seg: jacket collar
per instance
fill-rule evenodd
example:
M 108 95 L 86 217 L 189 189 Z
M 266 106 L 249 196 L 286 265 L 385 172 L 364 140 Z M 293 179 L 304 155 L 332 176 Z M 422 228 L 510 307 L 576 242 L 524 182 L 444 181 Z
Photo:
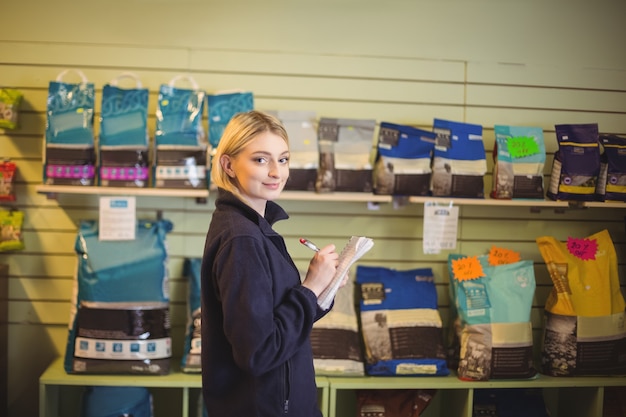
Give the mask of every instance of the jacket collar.
M 274 224 L 278 221 L 288 219 L 289 217 L 282 207 L 272 201 L 268 201 L 266 205 L 265 216 L 264 218 L 255 210 L 244 202 L 234 194 L 222 188 L 218 188 L 218 196 L 215 203 L 216 207 L 225 206 L 230 206 L 236 209 L 246 217 L 260 226 L 264 223 L 269 223 L 270 226 Z M 261 218 L 266 221 L 262 223 Z

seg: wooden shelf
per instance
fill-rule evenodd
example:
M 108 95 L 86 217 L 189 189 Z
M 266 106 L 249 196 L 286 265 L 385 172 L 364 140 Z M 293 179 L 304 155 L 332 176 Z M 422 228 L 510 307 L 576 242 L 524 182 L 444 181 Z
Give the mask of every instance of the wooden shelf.
M 45 194 L 50 198 L 54 198 L 59 194 L 108 195 L 141 196 L 176 197 L 186 197 L 204 200 L 208 198 L 210 191 L 206 189 L 178 189 L 86 186 L 38 185 L 35 190 L 41 194 Z M 464 198 L 432 197 L 426 196 L 422 197 L 412 196 L 404 199 L 412 204 L 422 204 L 426 202 L 435 202 L 443 204 L 478 206 L 496 206 L 542 208 L 589 208 L 593 207 L 606 208 L 626 208 L 626 203 L 618 202 L 589 202 L 517 199 L 511 200 Z M 389 203 L 394 202 L 394 197 L 387 195 L 377 195 L 370 193 L 346 192 L 318 193 L 311 191 L 284 191 L 278 200 L 295 201 L 332 202 L 356 202 Z

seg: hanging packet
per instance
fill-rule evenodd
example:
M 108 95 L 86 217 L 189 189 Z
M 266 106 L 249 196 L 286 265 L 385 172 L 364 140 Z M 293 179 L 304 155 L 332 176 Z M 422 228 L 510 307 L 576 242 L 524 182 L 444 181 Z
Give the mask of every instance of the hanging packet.
M 219 91 L 213 94 L 207 95 L 209 134 L 209 142 L 212 148 L 216 148 L 222 136 L 224 129 L 233 116 L 238 113 L 250 111 L 254 109 L 254 98 L 252 92 L 236 90 L 230 91 Z
M 374 134 L 377 121 L 368 119 L 345 119 L 321 118 L 318 127 L 319 165 L 315 188 L 317 192 L 373 192 L 372 157 L 374 149 Z
M 521 126 L 495 125 L 494 130 L 496 139 L 493 154 L 494 159 L 492 192 L 490 197 L 498 199 L 544 199 L 543 174 L 546 154 L 542 128 Z
M 78 264 L 75 278 L 64 366 L 67 373 L 100 374 L 168 374 L 170 369 L 171 347 L 169 307 L 167 235 L 172 230 L 172 222 L 165 220 L 137 220 L 135 239 L 126 241 L 99 240 L 98 221 L 85 220 L 80 223 L 75 245 Z
M 161 84 L 157 103 L 155 141 L 155 155 L 153 159 L 153 186 L 159 188 L 185 188 L 208 189 L 209 175 L 207 161 L 207 149 L 208 145 L 204 128 L 202 123 L 205 99 L 205 92 L 200 90 L 196 82 L 191 76 L 179 75 L 170 80 L 168 84 Z M 176 83 L 181 80 L 186 80 L 192 88 L 175 87 Z
M 47 105 L 47 113 L 43 158 L 44 165 L 43 182 L 48 185 L 94 185 L 96 171 L 95 166 L 96 158 L 94 144 L 94 113 L 95 91 L 94 84 L 89 82 L 81 70 L 62 70 L 55 80 L 49 83 Z M 77 83 L 66 82 L 63 78 L 71 71 L 75 72 L 82 80 Z
M 432 270 L 428 268 L 401 271 L 387 268 L 357 265 L 357 282 L 360 287 L 360 304 L 361 332 L 365 349 L 365 370 L 368 375 L 388 376 L 403 375 L 426 376 L 449 375 L 443 343 L 442 321 L 437 306 L 437 294 Z
M 0 213 L 0 252 L 9 251 L 23 250 L 25 247 L 22 237 L 22 230 L 24 218 L 24 212 L 17 210 L 2 210 Z
M 334 299 L 333 308 L 323 317 L 314 323 L 310 338 L 312 347 L 315 371 L 317 375 L 333 375 L 360 376 L 364 375 L 364 361 L 361 349 L 358 321 L 354 300 L 354 278 L 350 277 L 342 290 L 338 292 Z
M 0 128 L 9 129 L 16 129 L 18 126 L 19 112 L 19 108 L 23 97 L 21 92 L 15 89 L 7 88 L 0 88 Z
M 278 111 L 267 111 L 282 122 L 288 134 L 290 155 L 289 162 L 289 177 L 285 185 L 285 190 L 309 191 L 315 191 L 315 185 L 319 163 L 319 154 L 317 132 L 317 120 L 315 111 L 291 111 L 282 110 Z
M 141 81 L 134 73 L 126 72 L 112 80 L 102 88 L 102 105 L 100 121 L 100 131 L 98 144 L 99 156 L 99 185 L 104 186 L 135 187 L 146 187 L 149 182 L 149 142 L 147 121 L 149 90 L 143 87 Z M 123 88 L 117 85 L 123 78 L 131 78 L 135 83 L 134 88 Z
M 620 286 L 617 256 L 610 234 L 606 229 L 584 238 L 569 237 L 566 243 L 549 236 L 538 237 L 536 241 L 553 283 L 553 287 L 545 303 L 544 331 L 541 356 L 543 373 L 554 376 L 600 375 L 626 375 L 626 305 Z
M 448 265 L 452 298 L 460 320 L 460 347 L 457 370 L 458 377 L 463 380 L 479 380 L 525 378 L 535 377 L 536 372 L 533 362 L 533 344 L 531 314 L 533 297 L 536 285 L 532 260 L 525 260 L 503 264 L 492 264 L 488 255 L 470 257 L 459 254 L 449 254 Z M 465 275 L 459 271 L 471 271 L 471 275 Z
M 373 193 L 383 195 L 418 196 L 426 196 L 430 193 L 431 170 L 431 161 L 435 143 L 436 134 L 409 126 L 394 124 L 386 122 L 381 122 L 378 135 L 377 156 L 373 173 Z
M 595 122 L 590 124 L 567 124 L 555 125 L 557 139 L 559 148 L 555 154 L 552 166 L 550 183 L 547 192 L 547 197 L 553 200 L 594 201 L 599 199 L 596 194 L 596 187 L 600 173 L 601 165 L 598 126 Z
M 438 119 L 434 119 L 433 131 L 437 136 L 433 155 L 431 189 L 433 196 L 440 197 L 484 198 L 484 177 L 487 168 L 485 151 L 482 136 L 482 126 L 480 125 Z
M 188 373 L 197 373 L 201 372 L 201 268 L 202 258 L 188 258 L 184 260 L 183 275 L 188 279 L 187 318 L 183 350 L 183 355 L 181 361 L 181 371 Z
M 0 164 L 0 201 L 15 201 L 14 182 L 15 175 L 17 170 L 17 166 L 14 162 L 8 161 L 2 161 Z
M 604 151 L 601 155 L 601 167 L 596 189 L 596 194 L 600 200 L 611 202 L 626 202 L 626 137 L 613 134 L 600 134 L 599 139 Z

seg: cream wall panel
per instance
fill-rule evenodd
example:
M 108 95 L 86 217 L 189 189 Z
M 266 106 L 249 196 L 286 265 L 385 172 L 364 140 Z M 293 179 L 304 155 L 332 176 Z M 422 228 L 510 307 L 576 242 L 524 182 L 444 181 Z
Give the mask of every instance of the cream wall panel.
M 597 123 L 601 132 L 623 134 L 625 130 L 624 126 L 626 115 L 617 113 L 601 113 L 589 111 L 544 110 L 524 109 L 516 109 L 476 107 L 468 107 L 466 113 L 467 121 L 492 127 L 496 124 L 525 125 L 542 127 L 544 131 L 544 139 L 547 152 L 554 152 L 557 146 L 556 137 L 546 133 L 546 131 L 554 130 L 554 125 L 559 124 Z
M 18 159 L 22 160 L 26 158 L 41 159 L 41 140 L 38 138 L 32 138 L 24 136 L 20 136 L 19 139 L 15 140 L 7 135 L 0 134 L 0 157 L 9 158 L 13 160 Z
M 626 91 L 609 91 L 582 89 L 559 89 L 522 86 L 481 85 L 469 84 L 467 88 L 467 104 L 471 106 L 494 106 L 498 108 L 507 108 L 514 109 L 523 108 L 527 109 L 576 111 L 587 112 L 596 112 L 626 114 Z
M 207 71 L 241 73 L 273 73 L 291 76 L 295 74 L 313 77 L 359 78 L 396 80 L 405 82 L 410 81 L 457 82 L 462 83 L 465 77 L 465 64 L 460 62 L 401 57 L 339 55 L 267 51 L 263 52 L 251 51 L 236 51 L 192 49 L 190 70 L 203 72 Z
M 614 51 L 620 48 L 620 20 L 626 10 L 623 3 L 610 0 L 548 3 L 539 0 L 499 3 L 487 0 L 439 2 L 432 0 L 413 2 L 394 0 L 381 7 L 380 2 L 373 0 L 356 2 L 349 0 L 315 3 L 272 0 L 260 3 L 248 0 L 188 2 L 170 0 L 153 3 L 113 1 L 94 12 L 85 8 L 77 0 L 66 0 L 62 4 L 39 1 L 33 2 L 16 2 L 5 5 L 7 18 L 5 39 L 33 41 L 44 39 L 61 43 L 75 41 L 77 33 L 84 44 L 107 43 L 121 45 L 200 47 L 226 49 L 279 51 L 309 51 L 348 55 L 385 55 L 403 57 L 410 56 L 464 60 L 523 63 L 532 62 L 592 63 L 601 68 L 618 67 L 624 63 Z M 516 22 L 532 22 L 533 30 L 511 30 L 512 19 Z M 441 20 L 447 20 L 446 30 L 441 30 Z
M 594 65 L 561 65 L 554 63 L 550 65 L 542 64 L 512 64 L 481 61 L 483 62 L 470 61 L 467 65 L 467 81 L 472 84 L 494 84 L 506 86 L 513 86 L 537 88 L 542 87 L 557 91 L 563 88 L 572 89 L 616 91 L 624 89 L 619 87 L 626 85 L 626 70 L 623 65 L 612 68 L 610 67 L 604 68 Z
M 188 50 L 181 48 L 111 45 L 78 43 L 75 36 L 70 42 L 61 44 L 46 42 L 22 42 L 0 41 L 0 47 L 4 63 L 24 65 L 42 65 L 57 66 L 56 70 L 52 69 L 42 71 L 42 77 L 49 73 L 49 79 L 39 78 L 34 80 L 41 80 L 47 82 L 54 79 L 62 69 L 75 67 L 122 66 L 129 68 L 137 67 L 146 69 L 153 68 L 157 69 L 171 67 L 175 69 L 188 67 L 190 54 Z M 68 74 L 68 79 L 80 80 L 74 74 Z M 85 74 L 89 79 L 88 70 L 84 70 Z

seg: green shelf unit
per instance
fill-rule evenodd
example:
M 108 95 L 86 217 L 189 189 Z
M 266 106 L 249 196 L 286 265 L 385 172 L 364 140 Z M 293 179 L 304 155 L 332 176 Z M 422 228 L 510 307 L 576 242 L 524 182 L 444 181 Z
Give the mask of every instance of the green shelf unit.
M 542 389 L 544 399 L 552 417 L 603 417 L 604 387 L 626 387 L 626 377 L 552 377 L 540 374 L 534 379 L 522 380 L 462 381 L 453 373 L 447 376 L 417 377 L 329 377 L 330 391 L 328 417 L 353 417 L 356 413 L 356 391 L 361 390 L 390 389 L 436 389 L 437 391 L 431 403 L 425 411 L 422 417 L 472 417 L 474 391 L 482 389 L 521 389 L 538 388 Z
M 191 374 L 181 372 L 177 365 L 180 361 L 176 358 L 172 358 L 172 368 L 170 373 L 166 375 L 98 375 L 66 374 L 63 365 L 63 358 L 59 358 L 52 362 L 39 378 L 39 417 L 71 417 L 78 412 L 78 405 L 68 413 L 67 407 L 63 408 L 63 395 L 66 394 L 74 399 L 83 387 L 92 386 L 137 386 L 149 388 L 152 393 L 158 392 L 159 396 L 153 395 L 155 402 L 155 417 L 174 415 L 182 417 L 196 416 L 195 410 L 202 383 L 200 374 Z M 317 376 L 316 381 L 318 389 L 318 399 L 320 407 L 326 417 L 329 404 L 329 385 L 327 377 Z M 167 408 L 170 414 L 165 413 L 164 408 Z

